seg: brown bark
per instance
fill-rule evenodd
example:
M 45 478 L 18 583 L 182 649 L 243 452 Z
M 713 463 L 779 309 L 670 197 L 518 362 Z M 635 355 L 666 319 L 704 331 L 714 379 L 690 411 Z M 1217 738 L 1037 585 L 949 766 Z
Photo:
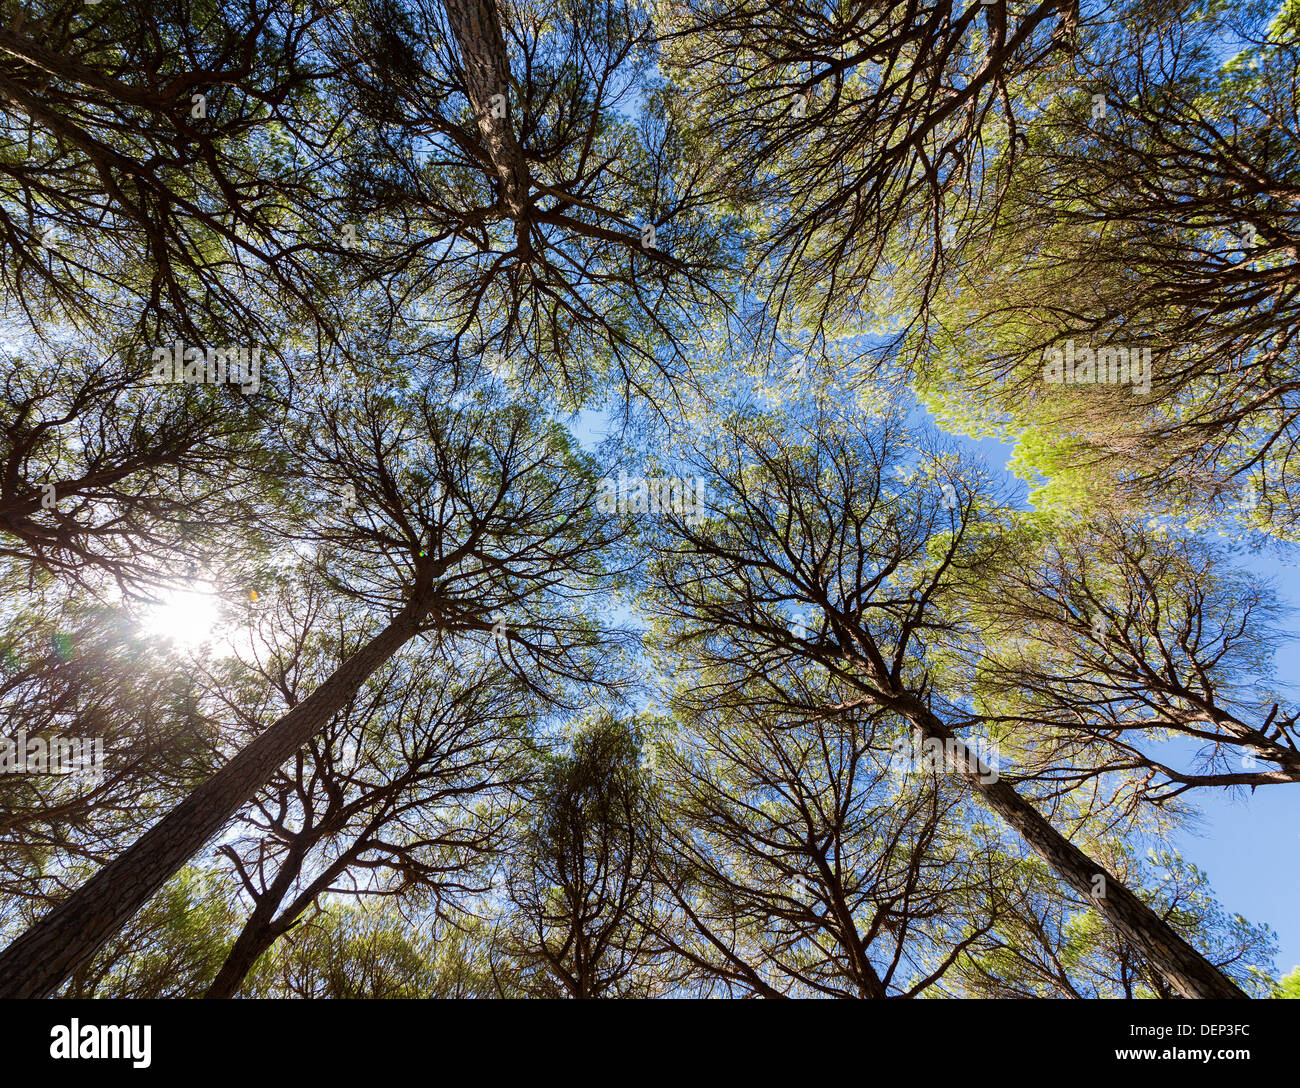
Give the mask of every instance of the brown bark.
M 504 39 L 494 0 L 445 0 L 444 6 L 461 55 L 468 93 L 487 155 L 500 182 L 503 201 L 511 218 L 520 224 L 520 245 L 525 245 L 531 185 L 528 168 L 522 151 L 511 125 L 509 114 L 510 70 Z M 506 117 L 494 116 L 492 98 L 498 94 L 506 97 Z
M 207 844 L 283 763 L 324 726 L 379 666 L 418 632 L 418 618 L 409 606 L 375 637 L 344 662 L 314 693 L 279 719 L 126 850 L 0 953 L 0 998 L 32 998 L 48 996 L 136 913 L 185 863 Z
M 277 917 L 276 912 L 300 873 L 307 853 L 325 837 L 325 828 L 318 825 L 295 842 L 272 882 L 258 901 L 213 981 L 204 995 L 205 999 L 233 998 L 260 955 L 296 924 L 298 919 L 352 863 L 380 822 L 380 817 L 376 817 L 350 848 L 337 858 L 299 893 Z
M 989 768 L 968 752 L 966 765 L 958 768 L 986 802 L 1040 855 L 1063 881 L 1086 898 L 1131 945 L 1147 958 L 1182 996 L 1189 998 L 1246 998 L 1245 994 L 1128 888 L 1121 881 L 1061 835 L 1029 802 L 1002 780 L 985 781 Z M 917 699 L 906 696 L 898 701 L 899 708 L 927 740 L 951 741 L 954 734 Z M 1100 875 L 1104 882 L 1098 887 L 1093 880 Z
M 276 940 L 293 919 L 273 919 L 279 898 L 274 886 L 250 915 L 213 981 L 203 996 L 208 999 L 232 998 L 256 961 Z M 280 877 L 285 878 L 285 888 L 292 879 L 292 869 L 287 865 L 281 872 Z M 281 883 L 277 878 L 276 887 Z

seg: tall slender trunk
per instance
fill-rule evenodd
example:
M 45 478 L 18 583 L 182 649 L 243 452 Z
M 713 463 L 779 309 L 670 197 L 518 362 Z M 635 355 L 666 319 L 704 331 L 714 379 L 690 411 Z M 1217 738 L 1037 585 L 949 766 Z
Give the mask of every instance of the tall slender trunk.
M 510 69 L 508 56 L 495 0 L 444 0 L 444 8 L 461 56 L 469 99 L 473 107 L 483 147 L 500 184 L 502 200 L 509 215 L 515 222 L 521 253 L 526 257 L 531 251 L 528 232 L 531 182 L 528 166 L 509 118 Z
M 297 843 L 286 858 L 274 880 L 246 922 L 218 973 L 204 995 L 205 999 L 232 998 L 257 960 L 355 860 L 361 844 L 367 841 L 381 821 L 377 815 L 350 847 L 312 880 L 277 917 L 276 913 L 289 890 L 301 872 L 308 851 L 322 839 L 323 831 L 319 826 Z
M 862 997 L 868 999 L 883 999 L 888 996 L 886 988 L 871 963 L 839 881 L 824 857 L 819 855 L 814 863 L 825 888 L 829 905 L 839 931 L 839 941 L 849 958 L 852 981 L 858 988 Z
M 418 619 L 409 607 L 346 661 L 304 701 L 279 719 L 132 845 L 0 953 L 0 998 L 31 998 L 48 996 L 122 927 L 182 866 L 209 842 L 272 775 L 343 707 L 372 673 L 417 633 Z
M 216 976 L 203 996 L 207 999 L 229 998 L 233 997 L 256 961 L 278 938 L 284 931 L 285 926 L 278 924 L 273 916 L 279 900 L 272 901 L 273 892 L 268 894 L 266 901 L 259 903 L 247 920 Z
M 1188 998 L 1246 998 L 1245 994 L 1116 877 L 1063 837 L 1034 807 L 1005 782 L 983 780 L 991 777 L 968 748 L 963 766 L 958 768 L 991 808 L 1010 824 L 1068 885 L 1087 898 L 1117 931 L 1149 960 L 1181 995 Z M 958 738 L 914 696 L 899 699 L 898 706 L 924 737 L 944 743 Z
M 204 998 L 228 998 L 233 996 L 260 955 L 269 948 L 293 921 L 293 917 L 283 916 L 277 920 L 276 913 L 282 901 L 301 869 L 306 850 L 299 843 L 295 843 L 270 886 L 265 892 L 246 921 L 225 960 L 205 994 Z

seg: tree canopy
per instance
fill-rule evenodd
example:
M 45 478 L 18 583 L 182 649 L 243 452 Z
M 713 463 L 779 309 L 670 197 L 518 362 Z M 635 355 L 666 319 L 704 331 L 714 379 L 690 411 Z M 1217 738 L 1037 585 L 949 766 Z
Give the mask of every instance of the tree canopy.
M 1289 610 L 1257 561 L 1300 543 L 1298 291 L 1300 287 L 1300 7 L 1291 0 L 888 0 L 872 4 L 751 0 L 232 0 L 6 0 L 0 39 L 0 305 L 0 997 L 1296 997 L 1269 924 L 1240 915 L 1174 845 L 1206 797 L 1300 796 L 1300 705 L 1274 666 Z M 980 460 L 969 438 L 1015 443 L 1007 468 Z

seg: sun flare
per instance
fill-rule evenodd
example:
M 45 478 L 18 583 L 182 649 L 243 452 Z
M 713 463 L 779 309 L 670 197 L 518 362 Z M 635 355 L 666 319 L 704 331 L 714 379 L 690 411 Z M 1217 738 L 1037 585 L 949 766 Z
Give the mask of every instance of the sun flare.
M 179 647 L 187 649 L 198 647 L 212 638 L 220 613 L 219 599 L 214 588 L 205 582 L 188 587 L 173 590 L 145 612 L 141 626 L 146 634 L 170 640 Z

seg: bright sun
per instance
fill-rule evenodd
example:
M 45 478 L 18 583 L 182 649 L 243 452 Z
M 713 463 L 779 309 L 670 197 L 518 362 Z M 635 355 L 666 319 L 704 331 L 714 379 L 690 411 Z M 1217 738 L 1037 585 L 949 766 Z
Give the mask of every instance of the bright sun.
M 188 649 L 197 647 L 211 638 L 219 615 L 219 600 L 213 587 L 207 583 L 196 583 L 190 587 L 171 591 L 157 604 L 150 607 L 143 616 L 142 628 L 146 634 L 167 638 L 179 647 Z

